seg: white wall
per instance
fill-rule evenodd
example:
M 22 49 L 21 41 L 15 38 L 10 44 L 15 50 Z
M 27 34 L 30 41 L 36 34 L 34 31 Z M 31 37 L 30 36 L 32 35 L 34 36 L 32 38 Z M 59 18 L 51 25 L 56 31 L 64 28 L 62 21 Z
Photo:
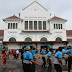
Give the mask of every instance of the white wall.
M 66 26 L 64 21 L 51 21 L 50 24 L 50 32 L 52 33 L 53 39 L 53 40 L 57 38 L 58 37 L 62 38 L 62 41 L 67 41 L 66 32 L 66 27 L 64 26 Z M 54 29 L 54 24 L 62 24 L 63 29 Z
M 58 49 L 61 45 L 61 47 L 66 46 L 64 43 L 54 43 L 53 47 L 52 45 L 53 49 Z
M 24 21 L 27 21 L 25 20 L 30 21 L 31 20 L 32 21 L 48 21 L 46 20 L 50 19 L 50 14 L 49 10 L 46 10 L 36 2 L 34 2 L 34 3 L 27 7 L 28 8 L 22 9 L 21 8 L 21 13 L 19 14 L 21 14 L 20 18 L 22 18 L 24 20 L 22 24 L 22 30 L 24 30 Z M 47 30 L 49 30 L 49 23 L 47 22 Z
M 9 43 L 3 46 L 8 47 L 8 49 L 21 49 L 21 45 L 16 43 Z
M 49 18 L 50 20 L 50 14 L 49 10 L 46 10 L 42 7 L 36 2 L 34 2 L 34 3 L 23 10 L 22 8 L 21 10 L 21 14 L 20 12 L 21 16 L 20 16 L 22 20 L 23 18 L 23 22 L 19 21 L 5 21 L 4 37 L 4 39 L 3 41 L 9 41 L 10 38 L 13 37 L 17 40 L 15 41 L 24 41 L 25 39 L 25 38 L 29 37 L 33 40 L 31 41 L 41 41 L 39 40 L 43 37 L 46 37 L 48 41 L 56 41 L 54 40 L 58 37 L 61 37 L 62 39 L 62 41 L 67 41 L 66 35 L 66 31 L 65 24 L 63 21 L 51 21 L 49 25 L 48 20 Z M 43 22 L 43 20 L 47 21 L 47 30 L 46 31 L 50 30 L 49 33 L 23 33 L 22 30 L 24 30 L 24 21 L 27 20 L 34 20 L 32 21 L 37 20 L 37 21 L 42 20 Z M 18 29 L 8 29 L 8 23 L 18 23 Z M 56 29 L 52 28 L 55 27 L 53 25 L 54 23 L 63 24 L 63 28 L 62 30 L 58 29 L 60 30 Z M 13 45 L 9 44 L 8 43 L 8 47 L 11 48 L 20 48 L 20 46 L 16 44 L 11 44 Z M 54 47 L 55 48 L 56 47 L 57 49 L 58 45 L 62 46 L 61 45 L 63 44 L 58 43 L 60 44 L 55 44 Z

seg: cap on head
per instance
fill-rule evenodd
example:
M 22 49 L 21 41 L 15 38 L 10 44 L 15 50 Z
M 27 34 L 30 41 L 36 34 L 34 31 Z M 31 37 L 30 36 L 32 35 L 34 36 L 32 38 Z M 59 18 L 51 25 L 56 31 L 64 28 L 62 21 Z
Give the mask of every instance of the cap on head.
M 27 47 L 24 49 L 29 50 L 31 49 L 30 46 L 25 46 Z

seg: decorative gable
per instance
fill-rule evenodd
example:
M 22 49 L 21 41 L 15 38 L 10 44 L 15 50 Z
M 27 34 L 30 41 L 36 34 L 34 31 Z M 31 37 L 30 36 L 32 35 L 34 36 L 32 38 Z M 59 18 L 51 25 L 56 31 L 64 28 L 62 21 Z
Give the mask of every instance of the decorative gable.
M 24 10 L 31 6 L 35 4 L 39 5 L 40 7 L 47 11 L 47 9 L 45 8 L 40 4 L 36 1 L 35 1 L 23 9 L 21 10 Z
M 21 18 L 24 19 L 26 18 L 24 17 L 28 18 L 26 17 L 41 17 L 39 18 L 43 17 L 44 18 L 45 17 L 49 19 L 50 19 L 50 12 L 37 2 L 35 0 L 34 2 L 30 4 L 30 5 L 25 8 L 21 10 Z
M 7 18 L 4 19 L 22 19 L 14 15 L 12 16 L 11 16 Z
M 67 20 L 54 16 L 54 17 L 48 20 L 49 21 L 59 20 L 64 21 L 66 22 Z
M 12 16 L 11 16 L 7 18 L 3 19 L 3 21 L 5 21 L 14 20 L 12 21 L 17 20 L 22 21 L 22 19 L 14 15 Z

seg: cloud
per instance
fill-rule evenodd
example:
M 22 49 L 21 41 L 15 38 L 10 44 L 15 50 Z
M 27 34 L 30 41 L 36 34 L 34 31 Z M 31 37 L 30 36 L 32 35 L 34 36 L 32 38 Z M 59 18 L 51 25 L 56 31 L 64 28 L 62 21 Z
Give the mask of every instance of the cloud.
M 59 17 L 61 17 L 67 19 L 68 21 L 66 24 L 67 28 L 66 26 L 67 29 L 72 29 L 71 27 L 72 25 L 72 20 L 71 22 L 72 16 L 71 17 L 72 11 L 72 9 L 71 11 L 72 7 L 72 0 L 0 0 L 0 24 L 1 28 L 0 29 L 3 29 L 4 26 L 2 26 L 2 22 L 4 24 L 2 20 L 2 19 L 13 15 L 15 13 L 18 17 L 19 12 L 20 14 L 20 9 L 23 9 L 24 8 L 34 1 L 37 1 L 43 6 L 47 9 L 50 8 L 50 10 L 53 16 L 54 14 L 57 15 Z

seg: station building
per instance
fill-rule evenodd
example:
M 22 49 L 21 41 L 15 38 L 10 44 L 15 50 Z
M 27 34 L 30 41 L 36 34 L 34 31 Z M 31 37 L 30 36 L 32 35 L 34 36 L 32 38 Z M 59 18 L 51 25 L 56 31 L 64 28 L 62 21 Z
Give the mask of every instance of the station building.
M 37 2 L 35 0 L 34 2 L 30 4 L 30 5 L 23 9 L 21 9 L 21 11 L 19 15 L 19 17 L 18 17 L 15 15 L 9 17 L 2 20 L 5 22 L 4 37 L 3 41 L 3 45 L 9 49 L 20 49 L 24 46 L 30 45 L 31 47 L 32 45 L 32 44 L 37 48 L 39 47 L 44 48 L 48 48 L 53 47 L 51 48 L 56 49 L 60 46 L 66 46 L 68 44 L 67 37 L 66 24 L 65 24 L 67 20 L 63 19 L 64 18 L 60 18 L 56 16 L 55 16 L 51 18 L 50 13 L 50 11 L 45 8 Z

